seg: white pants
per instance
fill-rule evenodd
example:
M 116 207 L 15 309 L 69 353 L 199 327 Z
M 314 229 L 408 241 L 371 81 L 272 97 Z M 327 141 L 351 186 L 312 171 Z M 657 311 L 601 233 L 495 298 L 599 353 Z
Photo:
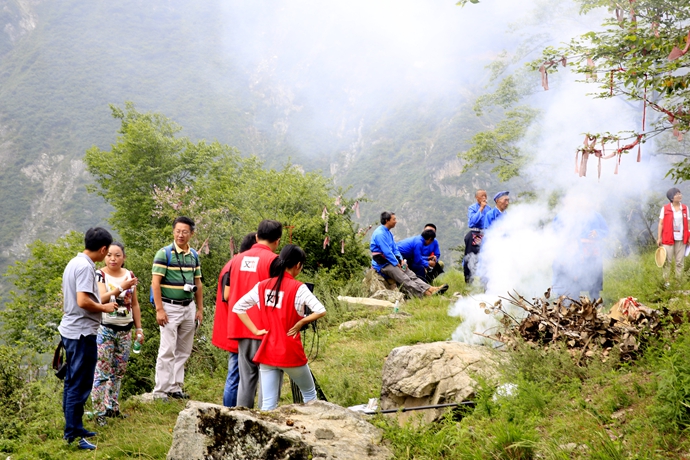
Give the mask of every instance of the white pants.
M 160 343 L 156 365 L 154 395 L 159 395 L 181 391 L 184 380 L 184 366 L 191 353 L 194 338 L 196 305 L 193 301 L 189 305 L 185 306 L 163 302 L 163 306 L 168 318 L 168 323 L 160 328 Z
M 678 279 L 680 279 L 682 275 L 684 267 L 684 254 L 686 245 L 681 241 L 674 241 L 674 245 L 663 245 L 666 251 L 667 259 L 664 268 L 664 278 L 668 279 L 671 266 L 675 266 L 675 274 Z

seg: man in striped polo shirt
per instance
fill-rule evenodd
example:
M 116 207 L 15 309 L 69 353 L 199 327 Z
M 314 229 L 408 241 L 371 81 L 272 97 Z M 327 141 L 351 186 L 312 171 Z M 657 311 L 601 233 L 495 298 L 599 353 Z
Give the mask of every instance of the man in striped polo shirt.
M 187 217 L 177 217 L 173 223 L 174 243 L 167 248 L 161 248 L 154 257 L 151 282 L 157 321 L 160 327 L 160 343 L 156 366 L 155 383 L 153 394 L 155 399 L 167 400 L 168 396 L 177 399 L 189 399 L 188 395 L 181 390 L 184 379 L 184 366 L 191 353 L 195 329 L 195 320 L 201 322 L 203 317 L 203 298 L 200 266 L 197 253 L 189 246 L 189 242 L 194 233 L 195 223 Z

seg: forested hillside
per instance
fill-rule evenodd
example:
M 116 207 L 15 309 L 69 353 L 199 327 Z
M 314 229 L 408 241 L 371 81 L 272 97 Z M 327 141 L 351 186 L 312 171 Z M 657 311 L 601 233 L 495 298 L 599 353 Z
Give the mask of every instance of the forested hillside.
M 320 170 L 339 186 L 351 186 L 350 197 L 367 196 L 370 201 L 362 206 L 361 225 L 373 224 L 383 208 L 400 213 L 399 238 L 411 235 L 429 220 L 437 223 L 443 251 L 460 243 L 472 188 L 494 184 L 487 174 L 477 173 L 460 177 L 461 165 L 456 156 L 476 128 L 476 118 L 468 108 L 469 80 L 450 82 L 452 90 L 416 92 L 385 82 L 362 90 L 368 75 L 352 68 L 355 83 L 344 78 L 348 69 L 335 66 L 316 73 L 306 71 L 329 52 L 316 41 L 305 55 L 249 59 L 242 55 L 255 49 L 247 41 L 249 12 L 236 2 L 224 3 L 159 0 L 110 2 L 79 0 L 52 2 L 40 0 L 0 0 L 0 133 L 0 192 L 5 199 L 0 201 L 0 239 L 3 267 L 24 253 L 26 244 L 37 238 L 52 240 L 72 229 L 82 230 L 106 220 L 110 211 L 99 198 L 86 192 L 85 186 L 92 181 L 80 160 L 91 145 L 106 148 L 115 141 L 117 125 L 110 116 L 109 103 L 121 107 L 131 100 L 139 110 L 160 112 L 180 124 L 189 138 L 214 140 L 237 147 L 243 156 L 257 155 L 269 166 L 281 166 L 289 160 L 307 170 Z M 280 11 L 267 10 L 252 13 L 280 16 Z M 316 94 L 309 91 L 326 81 Z M 287 66 L 278 61 L 292 59 Z

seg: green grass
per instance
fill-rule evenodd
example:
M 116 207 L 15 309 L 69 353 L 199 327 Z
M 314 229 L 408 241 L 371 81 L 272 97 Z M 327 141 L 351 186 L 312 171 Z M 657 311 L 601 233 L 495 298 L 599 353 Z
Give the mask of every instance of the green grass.
M 383 429 L 385 441 L 397 459 L 500 459 L 515 460 L 544 459 L 685 459 L 690 449 L 687 429 L 690 412 L 690 366 L 685 365 L 690 354 L 690 327 L 677 331 L 669 330 L 649 343 L 645 354 L 637 362 L 621 365 L 611 358 L 606 364 L 594 359 L 587 367 L 576 366 L 566 349 L 545 350 L 523 344 L 509 354 L 511 359 L 500 369 L 500 382 L 518 385 L 514 393 L 495 397 L 495 386 L 481 380 L 475 400 L 478 405 L 459 414 L 449 413 L 442 421 L 429 425 L 407 424 L 401 427 L 393 416 L 375 416 L 371 422 Z M 390 310 L 341 303 L 335 299 L 336 293 L 322 295 L 330 314 L 321 323 L 319 354 L 309 362 L 329 401 L 345 406 L 360 404 L 380 395 L 381 371 L 386 357 L 394 347 L 449 339 L 459 320 L 448 316 L 451 297 L 408 301 L 400 309 L 413 315 L 403 320 L 382 320 L 379 324 L 343 332 L 337 330 L 340 322 L 355 318 L 375 318 L 388 314 Z M 177 414 L 185 405 L 181 402 L 143 404 L 130 399 L 123 402 L 123 410 L 131 416 L 124 420 L 115 420 L 102 428 L 87 420 L 87 427 L 99 430 L 96 452 L 80 452 L 62 442 L 61 390 L 57 381 L 51 377 L 31 384 L 22 410 L 29 416 L 16 418 L 17 431 L 0 426 L 6 434 L 0 441 L 0 451 L 13 459 L 57 459 L 164 458 L 170 445 Z M 661 307 L 674 297 L 680 307 L 688 308 L 684 295 L 665 289 L 644 257 L 639 268 L 631 258 L 613 261 L 607 268 L 605 294 L 613 298 L 631 295 L 652 306 Z M 211 373 L 197 365 L 186 376 L 186 390 L 196 399 L 220 404 L 226 369 L 221 365 Z M 449 282 L 451 291 L 465 292 L 461 273 L 451 272 L 436 283 Z M 361 295 L 358 279 L 339 289 L 338 294 Z M 291 401 L 288 385 L 283 388 L 281 405 Z M 648 302 L 646 296 L 655 296 L 656 301 Z M 312 338 L 305 339 L 308 351 Z

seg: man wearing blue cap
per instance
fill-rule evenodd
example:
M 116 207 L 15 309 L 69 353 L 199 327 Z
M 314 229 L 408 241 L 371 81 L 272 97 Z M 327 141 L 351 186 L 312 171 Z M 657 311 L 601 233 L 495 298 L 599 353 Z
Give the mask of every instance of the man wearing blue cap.
M 484 230 L 488 229 L 497 219 L 501 217 L 508 207 L 510 199 L 509 198 L 509 191 L 501 191 L 494 196 L 494 200 L 496 204 L 496 207 L 487 213 L 484 219 Z

